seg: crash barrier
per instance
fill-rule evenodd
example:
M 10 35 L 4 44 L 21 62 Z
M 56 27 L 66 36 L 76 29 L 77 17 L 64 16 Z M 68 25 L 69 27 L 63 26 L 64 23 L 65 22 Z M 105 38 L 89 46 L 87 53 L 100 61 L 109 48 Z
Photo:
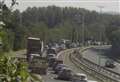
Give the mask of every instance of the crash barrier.
M 74 53 L 70 54 L 70 58 L 72 62 L 78 66 L 83 70 L 97 78 L 103 82 L 120 82 L 120 74 L 119 74 L 108 69 L 104 67 L 98 65 L 82 57 L 82 59 L 80 55 L 81 54 L 72 54 Z M 84 51 L 84 49 L 80 51 L 80 52 Z

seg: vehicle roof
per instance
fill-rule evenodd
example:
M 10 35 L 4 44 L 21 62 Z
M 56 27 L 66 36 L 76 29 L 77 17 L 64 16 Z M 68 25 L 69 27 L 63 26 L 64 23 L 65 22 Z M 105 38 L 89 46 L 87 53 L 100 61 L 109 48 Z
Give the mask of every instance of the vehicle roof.
M 98 81 L 94 81 L 88 80 L 88 82 L 96 82 Z
M 87 77 L 87 75 L 82 73 L 76 73 L 75 75 L 79 76 L 83 76 Z
M 55 50 L 57 48 L 53 47 L 51 48 L 49 48 Z
M 29 54 L 32 56 L 41 56 L 38 54 Z
M 71 69 L 67 67 L 63 67 L 63 70 L 71 70 Z
M 50 55 L 56 55 L 54 54 L 47 54 Z
M 58 59 L 56 57 L 52 57 L 49 59 Z
M 64 64 L 58 64 L 58 66 L 67 66 Z
M 40 40 L 40 38 L 28 37 L 28 39 L 39 40 Z

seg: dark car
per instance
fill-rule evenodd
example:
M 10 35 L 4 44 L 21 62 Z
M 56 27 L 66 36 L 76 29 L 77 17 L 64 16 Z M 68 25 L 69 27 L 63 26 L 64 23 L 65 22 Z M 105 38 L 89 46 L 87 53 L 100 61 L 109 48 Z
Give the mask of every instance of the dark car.
M 62 64 L 58 64 L 55 69 L 54 72 L 55 70 L 55 74 L 58 74 L 64 67 L 68 67 L 66 65 Z
M 55 69 L 56 68 L 58 64 L 63 64 L 63 60 L 60 60 L 58 59 L 53 63 L 52 68 L 54 71 Z
M 105 63 L 105 67 L 112 68 L 116 67 L 115 66 L 115 64 L 113 60 L 107 60 Z
M 57 55 L 53 54 L 48 54 L 47 57 L 48 60 L 51 58 L 55 57 Z
M 56 51 L 56 49 L 54 48 L 50 48 L 48 49 L 47 50 L 47 54 L 57 54 Z
M 66 80 L 72 80 L 72 74 L 73 76 L 72 71 L 72 70 L 68 68 L 64 67 L 58 74 L 58 75 L 57 79 Z
M 48 59 L 48 63 L 49 67 L 52 67 L 53 66 L 55 61 L 56 61 L 56 57 L 52 57 Z

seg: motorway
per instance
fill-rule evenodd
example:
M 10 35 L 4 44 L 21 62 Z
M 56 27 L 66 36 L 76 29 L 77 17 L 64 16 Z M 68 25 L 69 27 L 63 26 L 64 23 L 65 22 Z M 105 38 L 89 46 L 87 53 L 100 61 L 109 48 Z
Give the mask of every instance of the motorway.
M 74 73 L 86 73 L 80 69 L 73 64 L 69 58 L 69 55 L 71 54 L 67 53 L 65 54 L 63 54 L 58 57 L 61 59 L 63 59 L 64 64 L 66 64 L 73 72 Z M 69 81 L 56 80 L 54 78 L 57 76 L 54 74 L 50 73 L 50 70 L 48 74 L 46 75 L 48 76 L 42 76 L 44 80 L 44 82 L 71 82 Z M 92 76 L 88 76 L 88 79 L 91 80 L 98 80 L 92 77 Z
M 64 64 L 67 64 L 65 65 L 70 66 L 68 67 L 72 69 L 71 70 L 75 73 L 84 73 L 85 75 L 85 72 L 79 68 L 74 64 L 73 64 L 69 58 L 70 53 L 69 55 L 69 53 L 65 54 L 64 54 L 62 58 L 63 58 Z M 88 80 L 92 80 L 97 81 L 97 79 L 92 77 L 93 76 L 90 76 L 86 74 L 88 78 Z M 99 82 L 99 81 L 98 80 L 98 82 Z
M 99 65 L 104 66 L 105 66 L 106 59 L 107 61 L 109 58 L 105 56 L 104 56 L 100 54 L 104 54 L 106 50 L 107 50 L 111 47 L 109 46 L 98 46 L 100 47 L 96 47 L 88 49 L 82 53 L 84 58 L 85 58 Z M 117 73 L 120 73 L 120 64 L 116 62 L 115 63 L 116 67 L 113 69 L 107 68 Z
M 44 81 L 42 82 L 71 82 L 69 81 L 65 81 L 54 79 L 56 76 L 57 75 L 49 73 L 45 76 L 42 76 L 42 77 Z
M 42 77 L 44 81 L 45 82 L 71 82 L 69 81 L 65 81 L 56 79 L 54 79 L 58 76 L 52 73 L 54 72 L 50 69 L 48 69 L 48 71 L 47 75 L 43 76 Z M 63 56 L 60 55 L 59 57 L 61 60 Z M 45 52 L 44 55 L 45 57 Z
M 102 66 L 104 66 L 106 61 L 108 58 L 105 58 L 107 57 L 100 55 L 103 53 L 105 53 L 103 52 L 110 48 L 109 46 L 99 46 L 101 47 L 97 47 L 85 50 L 82 54 L 83 54 L 83 57 L 97 64 L 100 64 Z M 86 73 L 80 69 L 73 64 L 69 58 L 69 53 L 63 54 L 62 52 L 62 56 L 61 54 L 59 58 L 62 59 L 63 59 L 64 63 L 65 64 L 70 68 L 72 69 L 74 73 L 78 73 L 78 72 L 82 73 Z M 44 81 L 45 82 L 71 82 L 69 81 L 55 80 L 54 77 L 55 79 L 56 75 L 51 73 L 51 72 L 50 70 L 46 76 L 42 76 Z M 109 69 L 115 72 L 120 73 L 120 64 L 116 62 L 115 62 L 117 66 L 117 67 L 113 69 Z M 91 80 L 97 80 L 91 76 L 88 76 L 88 79 Z M 100 59 L 100 63 L 99 62 Z

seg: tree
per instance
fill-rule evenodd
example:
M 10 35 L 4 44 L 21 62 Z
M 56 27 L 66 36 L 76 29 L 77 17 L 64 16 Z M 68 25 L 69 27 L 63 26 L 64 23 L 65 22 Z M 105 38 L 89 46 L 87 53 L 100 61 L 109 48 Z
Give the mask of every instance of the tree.
M 11 14 L 12 7 L 17 4 L 16 0 L 11 0 L 12 2 L 10 8 L 8 8 L 5 2 L 5 0 L 1 0 L 3 1 L 0 1 L 0 6 L 1 10 L 0 14 L 1 12 L 0 19 L 1 17 L 0 21 L 4 22 L 5 26 L 4 27 L 1 31 L 2 32 L 2 36 L 0 37 L 2 37 L 3 47 L 3 51 L 7 51 L 11 50 L 13 46 L 14 34 L 12 31 L 13 27 L 13 24 Z
M 117 16 L 117 18 L 113 19 L 112 20 L 109 24 L 107 28 L 106 29 L 106 35 L 110 42 L 111 42 L 112 46 L 110 55 L 113 57 L 113 55 L 115 59 L 115 57 L 118 58 L 120 57 L 120 16 Z

